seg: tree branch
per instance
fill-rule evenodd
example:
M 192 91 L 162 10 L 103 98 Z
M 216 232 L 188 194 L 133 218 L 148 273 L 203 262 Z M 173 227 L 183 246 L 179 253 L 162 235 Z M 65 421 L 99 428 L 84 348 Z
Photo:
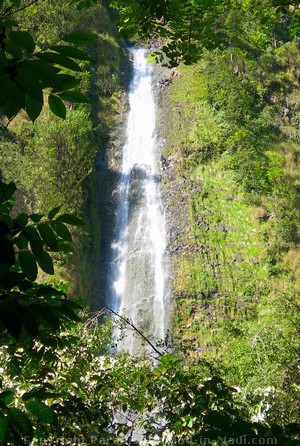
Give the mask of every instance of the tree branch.
M 130 326 L 133 330 L 139 334 L 142 338 L 160 357 L 163 356 L 163 353 L 158 350 L 154 345 L 129 319 L 119 314 L 107 306 L 106 307 L 107 309 L 116 316 Z

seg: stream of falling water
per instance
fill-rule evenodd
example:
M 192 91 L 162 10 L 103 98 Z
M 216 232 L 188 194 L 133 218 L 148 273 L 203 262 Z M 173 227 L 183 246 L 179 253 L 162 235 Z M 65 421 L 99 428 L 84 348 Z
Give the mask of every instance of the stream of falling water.
M 147 61 L 147 49 L 132 49 L 134 63 L 133 79 L 129 92 L 129 110 L 127 128 L 126 142 L 123 148 L 121 172 L 118 188 L 118 204 L 117 208 L 114 239 L 112 244 L 111 303 L 112 309 L 127 318 L 148 337 L 164 339 L 168 325 L 166 311 L 167 280 L 165 252 L 166 242 L 165 225 L 159 189 L 159 164 L 158 147 L 155 135 L 155 105 L 152 87 L 152 67 Z M 140 351 L 141 347 L 139 338 L 129 328 L 125 330 L 123 339 L 118 343 L 118 350 L 125 349 L 133 353 Z

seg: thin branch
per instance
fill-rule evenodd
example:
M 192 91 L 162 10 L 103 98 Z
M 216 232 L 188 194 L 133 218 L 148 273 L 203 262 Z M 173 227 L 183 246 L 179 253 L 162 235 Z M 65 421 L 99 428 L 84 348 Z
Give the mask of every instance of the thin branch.
M 151 346 L 151 347 L 160 357 L 163 356 L 163 353 L 158 350 L 154 345 L 138 328 L 127 318 L 119 314 L 107 306 L 105 307 L 112 313 L 131 327 L 134 331 L 138 333 L 147 344 Z
M 21 7 L 20 8 L 11 12 L 11 10 L 14 7 L 12 6 L 8 8 L 7 8 L 2 17 L 6 17 L 10 11 L 11 13 L 11 14 L 15 14 L 19 12 L 24 10 L 34 4 L 38 2 L 38 0 L 34 0 L 29 3 L 28 4 Z

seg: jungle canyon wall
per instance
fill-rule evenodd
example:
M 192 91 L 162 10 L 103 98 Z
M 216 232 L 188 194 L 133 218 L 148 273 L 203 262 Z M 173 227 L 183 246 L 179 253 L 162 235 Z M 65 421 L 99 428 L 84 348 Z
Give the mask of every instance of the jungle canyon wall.
M 299 348 L 299 219 L 298 200 L 299 174 L 297 161 L 299 152 L 298 129 L 298 117 L 299 104 L 296 79 L 290 72 L 291 59 L 299 61 L 298 45 L 288 43 L 271 54 L 268 60 L 257 59 L 261 77 L 257 77 L 257 66 L 248 65 L 247 56 L 229 51 L 205 52 L 199 62 L 192 66 L 179 66 L 171 75 L 168 71 L 160 87 L 163 91 L 160 116 L 160 133 L 164 140 L 165 154 L 162 160 L 165 202 L 169 222 L 170 248 L 174 262 L 174 294 L 173 333 L 177 351 L 187 354 L 193 361 L 210 360 L 218 371 L 222 370 L 228 382 L 242 389 L 241 398 L 249 402 L 260 401 L 263 411 L 265 398 L 269 400 L 270 413 L 281 419 L 291 414 L 298 419 L 298 387 L 297 352 Z M 259 106 L 255 109 L 258 100 L 256 91 L 248 91 L 252 81 L 264 93 Z M 236 74 L 231 60 L 244 69 L 242 74 Z M 276 71 L 269 72 L 273 57 L 279 65 Z M 283 86 L 274 92 L 270 84 L 276 81 Z

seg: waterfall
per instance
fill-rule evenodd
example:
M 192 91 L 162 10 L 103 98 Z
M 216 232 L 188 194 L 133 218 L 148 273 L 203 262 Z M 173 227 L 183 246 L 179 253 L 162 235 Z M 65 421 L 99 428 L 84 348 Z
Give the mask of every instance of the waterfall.
M 129 109 L 127 125 L 126 143 L 123 148 L 121 169 L 118 187 L 118 201 L 116 216 L 114 239 L 111 247 L 112 251 L 111 266 L 111 293 L 110 304 L 115 311 L 127 318 L 148 337 L 164 339 L 168 323 L 166 312 L 167 281 L 165 251 L 166 239 L 164 218 L 159 189 L 159 163 L 158 146 L 155 135 L 155 105 L 152 87 L 152 67 L 147 61 L 147 49 L 133 49 L 132 53 L 134 61 L 133 79 L 129 91 Z M 132 354 L 140 350 L 140 342 L 130 329 L 125 329 L 124 338 L 118 343 L 118 349 L 128 349 Z

